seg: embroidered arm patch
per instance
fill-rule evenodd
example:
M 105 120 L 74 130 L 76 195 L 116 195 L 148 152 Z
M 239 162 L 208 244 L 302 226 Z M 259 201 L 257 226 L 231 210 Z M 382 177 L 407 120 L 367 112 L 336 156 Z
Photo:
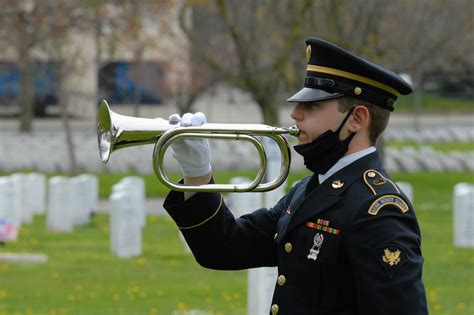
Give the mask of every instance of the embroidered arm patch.
M 380 197 L 373 202 L 369 208 L 368 213 L 375 216 L 384 207 L 388 205 L 392 205 L 397 207 L 402 213 L 406 213 L 409 209 L 409 207 L 405 201 L 400 197 L 395 195 L 386 195 Z
M 376 252 L 376 258 L 382 265 L 390 278 L 392 278 L 399 269 L 407 260 L 407 256 L 405 250 L 401 247 L 397 245 L 393 244 L 387 244 L 379 248 Z

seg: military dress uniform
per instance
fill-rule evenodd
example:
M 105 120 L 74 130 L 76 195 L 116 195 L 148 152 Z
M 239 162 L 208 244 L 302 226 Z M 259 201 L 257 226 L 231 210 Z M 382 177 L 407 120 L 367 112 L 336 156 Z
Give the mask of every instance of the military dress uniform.
M 260 209 L 239 218 L 234 217 L 219 193 L 197 193 L 185 201 L 181 192 L 170 192 L 163 205 L 182 232 L 198 263 L 207 268 L 226 270 L 233 270 L 267 266 L 278 266 L 278 273 L 270 313 L 290 315 L 302 314 L 323 315 L 376 315 L 427 314 L 425 291 L 421 277 L 423 260 L 420 248 L 420 232 L 414 210 L 409 200 L 390 179 L 382 167 L 377 152 L 373 150 L 332 174 L 319 184 L 319 175 L 315 174 L 300 181 L 271 209 Z M 300 102 L 337 97 L 350 94 L 391 110 L 397 94 L 406 94 L 410 89 L 398 76 L 322 40 L 310 37 L 306 54 L 308 65 L 305 87 L 288 100 Z
M 376 152 L 356 161 L 312 189 L 307 189 L 312 177 L 306 178 L 299 183 L 271 209 L 262 209 L 235 219 L 218 193 L 199 193 L 184 202 L 182 193 L 171 192 L 165 202 L 165 207 L 180 228 L 198 263 L 205 267 L 214 269 L 231 270 L 268 266 L 278 266 L 278 274 L 270 314 L 312 314 L 317 315 L 348 314 L 427 314 L 425 294 L 421 276 L 423 259 L 420 250 L 420 232 L 413 208 L 409 201 L 382 169 Z

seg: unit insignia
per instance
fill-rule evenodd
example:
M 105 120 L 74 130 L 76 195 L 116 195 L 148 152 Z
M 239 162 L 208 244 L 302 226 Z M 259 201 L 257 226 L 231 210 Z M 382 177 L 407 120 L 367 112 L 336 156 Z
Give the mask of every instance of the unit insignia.
M 375 216 L 384 207 L 388 205 L 392 205 L 397 207 L 402 213 L 406 213 L 409 209 L 409 207 L 405 201 L 400 197 L 395 195 L 386 195 L 380 197 L 373 202 L 368 211 L 368 213 Z

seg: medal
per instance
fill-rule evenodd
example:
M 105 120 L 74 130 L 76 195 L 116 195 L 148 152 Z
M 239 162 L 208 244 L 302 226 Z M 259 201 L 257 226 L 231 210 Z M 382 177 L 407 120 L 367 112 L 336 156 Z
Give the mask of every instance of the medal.
M 312 259 L 314 261 L 318 260 L 317 259 L 317 257 L 320 251 L 321 246 L 324 240 L 324 236 L 322 234 L 318 233 L 317 233 L 314 238 L 313 242 L 313 246 L 309 251 L 308 257 L 307 255 L 308 260 Z

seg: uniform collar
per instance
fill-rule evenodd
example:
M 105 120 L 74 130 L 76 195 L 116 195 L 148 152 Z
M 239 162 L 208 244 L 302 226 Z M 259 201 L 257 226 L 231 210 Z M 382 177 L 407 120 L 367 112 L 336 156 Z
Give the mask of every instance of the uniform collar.
M 334 174 L 340 170 L 356 161 L 361 158 L 376 151 L 376 148 L 373 146 L 370 147 L 362 150 L 349 155 L 345 156 L 340 159 L 324 174 L 318 174 L 319 184 L 323 183 L 326 179 L 330 177 Z

